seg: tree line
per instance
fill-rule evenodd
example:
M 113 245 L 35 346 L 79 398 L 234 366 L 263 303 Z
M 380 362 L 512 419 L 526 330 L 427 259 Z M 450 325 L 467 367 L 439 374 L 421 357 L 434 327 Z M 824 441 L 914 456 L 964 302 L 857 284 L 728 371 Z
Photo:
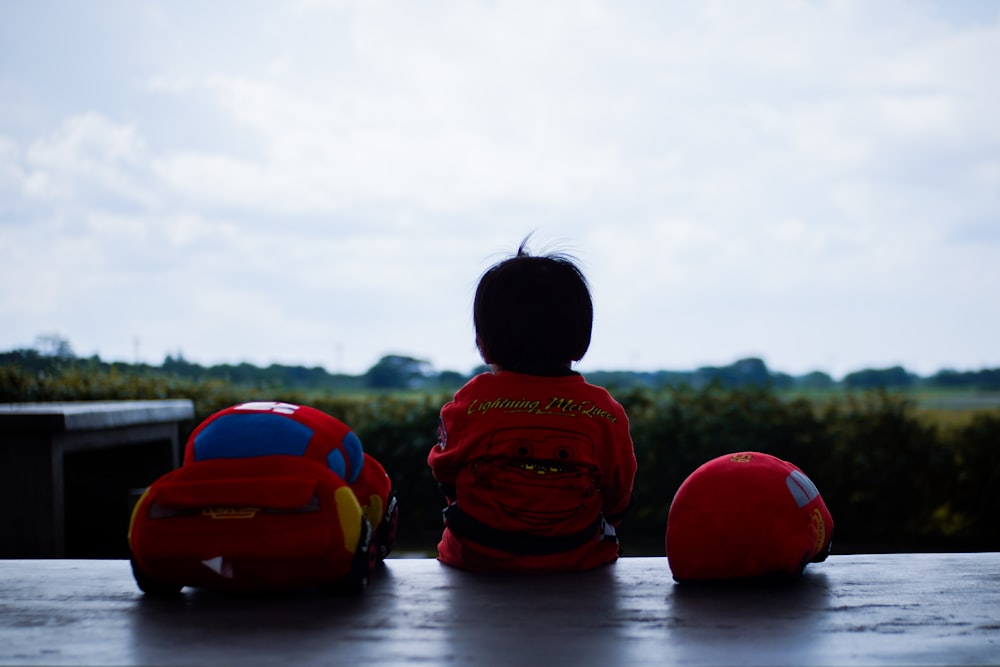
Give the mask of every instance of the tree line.
M 297 390 L 341 393 L 366 390 L 455 390 L 476 374 L 487 370 L 484 365 L 468 373 L 435 369 L 429 361 L 401 354 L 386 354 L 365 372 L 357 375 L 328 372 L 325 368 L 275 364 L 263 367 L 248 363 L 203 365 L 186 360 L 182 354 L 167 355 L 161 365 L 102 360 L 99 356 L 77 357 L 69 342 L 59 336 L 41 336 L 33 348 L 23 348 L 0 353 L 0 366 L 16 367 L 44 374 L 70 369 L 127 372 L 167 376 L 199 382 L 215 380 L 247 387 L 279 387 Z M 798 376 L 771 370 L 761 358 L 746 358 L 724 366 L 706 366 L 688 371 L 591 371 L 586 373 L 588 381 L 617 390 L 640 388 L 659 390 L 688 386 L 698 388 L 716 385 L 728 388 L 769 387 L 778 390 L 828 390 L 911 389 L 920 388 L 953 390 L 1000 391 L 1000 368 L 963 371 L 945 369 L 928 376 L 920 376 L 900 366 L 853 371 L 838 381 L 825 372 L 815 371 Z

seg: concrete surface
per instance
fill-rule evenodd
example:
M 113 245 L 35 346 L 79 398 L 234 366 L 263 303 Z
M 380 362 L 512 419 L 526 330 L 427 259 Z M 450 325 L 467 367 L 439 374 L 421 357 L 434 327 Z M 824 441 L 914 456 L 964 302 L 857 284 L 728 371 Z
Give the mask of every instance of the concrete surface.
M 173 599 L 146 599 L 135 586 L 126 560 L 0 560 L 0 664 L 5 665 L 549 665 L 600 665 L 604 667 L 666 665 L 1000 665 L 1000 553 L 833 556 L 825 563 L 810 565 L 802 579 L 793 586 L 692 588 L 672 583 L 665 558 L 627 558 L 610 567 L 589 573 L 547 576 L 481 576 L 450 569 L 431 559 L 389 559 L 362 596 L 326 597 L 310 592 L 251 597 L 189 590 Z

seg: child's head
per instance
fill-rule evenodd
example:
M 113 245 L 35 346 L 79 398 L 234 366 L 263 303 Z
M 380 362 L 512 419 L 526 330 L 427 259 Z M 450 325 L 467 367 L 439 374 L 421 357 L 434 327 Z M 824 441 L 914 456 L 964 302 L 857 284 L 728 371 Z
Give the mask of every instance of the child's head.
M 474 320 L 478 346 L 485 361 L 508 370 L 527 369 L 569 364 L 583 357 L 590 344 L 593 315 L 593 307 L 587 282 L 581 271 L 569 257 L 558 253 L 532 257 L 523 242 L 515 255 L 494 265 L 483 274 L 477 289 L 474 302 Z

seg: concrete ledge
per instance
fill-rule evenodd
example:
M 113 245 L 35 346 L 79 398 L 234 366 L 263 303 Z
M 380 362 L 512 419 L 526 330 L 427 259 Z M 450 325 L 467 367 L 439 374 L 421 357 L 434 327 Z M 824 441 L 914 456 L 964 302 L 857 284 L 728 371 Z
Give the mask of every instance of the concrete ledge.
M 127 561 L 13 560 L 0 562 L 0 664 L 252 665 L 573 665 L 605 667 L 659 665 L 1000 665 L 1000 553 L 833 556 L 825 563 L 811 565 L 797 585 L 773 588 L 690 588 L 672 583 L 666 558 L 625 558 L 612 566 L 589 573 L 547 576 L 482 576 L 450 569 L 431 559 L 389 559 L 364 594 L 353 598 L 328 598 L 309 592 L 253 597 L 188 591 L 174 599 L 145 599 L 135 586 Z
M 0 536 L 0 557 L 122 557 L 127 554 L 126 536 L 131 489 L 144 487 L 180 464 L 182 447 L 180 432 L 182 425 L 195 417 L 191 400 L 158 400 L 154 401 L 124 401 L 0 404 Z
M 183 399 L 169 400 L 123 401 L 90 401 L 51 403 L 28 403 L 0 404 L 0 432 L 41 431 L 52 433 L 125 427 L 140 424 L 154 424 L 168 422 L 177 422 L 194 419 L 193 401 Z

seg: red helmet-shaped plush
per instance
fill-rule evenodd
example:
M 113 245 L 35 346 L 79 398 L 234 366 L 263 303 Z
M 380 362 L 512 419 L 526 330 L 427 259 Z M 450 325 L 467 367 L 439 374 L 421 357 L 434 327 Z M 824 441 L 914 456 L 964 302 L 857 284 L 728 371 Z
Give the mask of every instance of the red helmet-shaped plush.
M 800 575 L 807 564 L 824 560 L 831 547 L 833 520 L 816 486 L 798 467 L 773 456 L 757 452 L 741 452 L 715 458 L 696 469 L 678 489 L 669 511 L 665 543 L 669 566 L 675 580 L 680 582 L 737 579 L 780 574 Z

